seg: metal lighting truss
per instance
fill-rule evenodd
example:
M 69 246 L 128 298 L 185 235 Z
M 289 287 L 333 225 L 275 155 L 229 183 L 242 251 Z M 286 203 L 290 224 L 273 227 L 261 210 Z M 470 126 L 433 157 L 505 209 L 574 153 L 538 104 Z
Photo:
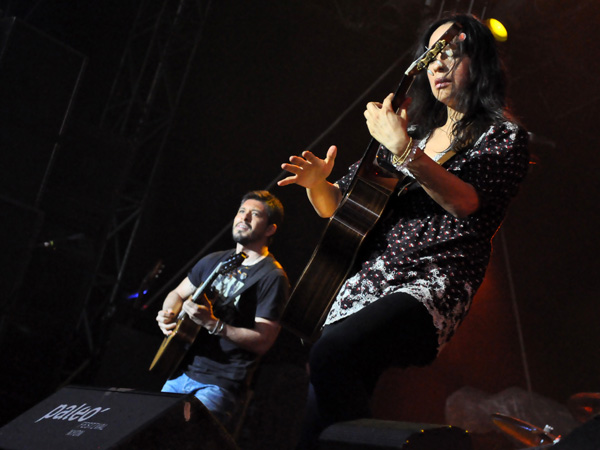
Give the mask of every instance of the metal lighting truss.
M 193 60 L 200 42 L 205 20 L 210 7 L 210 0 L 141 0 L 100 123 L 101 128 L 127 140 L 132 148 L 132 156 L 115 206 L 111 215 L 109 229 L 101 245 L 92 284 L 87 293 L 75 334 L 75 344 L 79 344 L 84 355 L 75 355 L 77 368 L 63 370 L 68 379 L 62 384 L 67 384 L 94 362 L 101 352 L 109 320 L 113 315 L 130 254 L 140 226 L 145 206 L 173 125 L 175 116 Z

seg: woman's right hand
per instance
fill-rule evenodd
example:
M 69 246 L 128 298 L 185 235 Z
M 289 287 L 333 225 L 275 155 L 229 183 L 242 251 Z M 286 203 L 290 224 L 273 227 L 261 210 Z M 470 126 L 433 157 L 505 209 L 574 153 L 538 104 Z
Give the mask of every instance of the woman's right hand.
M 408 97 L 400 107 L 398 112 L 394 111 L 392 103 L 394 94 L 389 94 L 382 103 L 374 102 L 368 103 L 363 115 L 367 120 L 366 124 L 372 137 L 394 154 L 399 155 L 403 153 L 410 141 L 406 129 L 408 121 L 407 116 L 407 110 L 412 100 Z
M 290 163 L 283 163 L 281 168 L 293 174 L 277 182 L 278 186 L 284 186 L 292 184 L 297 184 L 308 189 L 312 189 L 323 183 L 331 173 L 333 168 L 337 150 L 337 146 L 331 146 L 328 150 L 325 159 L 319 158 L 309 151 L 304 151 L 301 156 L 290 156 Z

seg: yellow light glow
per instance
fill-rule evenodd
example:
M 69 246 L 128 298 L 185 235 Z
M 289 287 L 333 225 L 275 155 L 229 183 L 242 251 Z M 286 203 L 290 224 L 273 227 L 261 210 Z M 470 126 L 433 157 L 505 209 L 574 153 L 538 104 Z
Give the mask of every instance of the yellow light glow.
M 499 21 L 495 19 L 491 18 L 486 20 L 486 24 L 491 31 L 495 39 L 500 42 L 503 42 L 507 40 L 507 31 L 503 24 Z

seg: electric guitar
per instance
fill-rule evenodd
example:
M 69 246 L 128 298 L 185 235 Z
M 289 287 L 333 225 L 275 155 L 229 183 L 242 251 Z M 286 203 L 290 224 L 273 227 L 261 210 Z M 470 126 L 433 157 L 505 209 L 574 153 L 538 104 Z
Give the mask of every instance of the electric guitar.
M 363 157 L 347 192 L 326 227 L 319 243 L 297 283 L 282 314 L 280 321 L 282 325 L 305 340 L 313 342 L 318 338 L 320 331 L 337 293 L 350 272 L 361 244 L 380 218 L 389 199 L 399 182 L 396 174 L 385 170 L 385 166 L 377 161 L 378 142 L 372 139 Z M 396 111 L 404 101 L 415 76 L 429 65 L 437 56 L 458 34 L 461 28 L 460 24 L 454 23 L 439 40 L 407 69 L 394 95 L 392 105 Z
M 172 333 L 164 339 L 155 356 L 150 366 L 149 371 L 169 378 L 177 368 L 185 356 L 189 348 L 196 338 L 202 327 L 194 322 L 184 311 L 181 311 L 177 318 L 177 323 Z M 229 273 L 241 265 L 247 256 L 241 252 L 220 263 L 203 283 L 194 292 L 189 298 L 196 304 L 205 304 L 210 301 L 206 296 L 206 292 L 218 275 L 224 275 Z

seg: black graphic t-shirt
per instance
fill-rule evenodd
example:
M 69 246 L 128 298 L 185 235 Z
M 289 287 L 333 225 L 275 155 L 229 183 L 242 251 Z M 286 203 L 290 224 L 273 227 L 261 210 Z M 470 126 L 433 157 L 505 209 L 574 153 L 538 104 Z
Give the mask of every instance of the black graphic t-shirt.
M 212 283 L 212 299 L 214 315 L 228 324 L 236 327 L 254 328 L 256 317 L 272 320 L 278 320 L 289 294 L 289 284 L 286 274 L 280 265 L 270 253 L 266 258 L 251 266 L 241 266 L 230 273 L 218 276 Z M 217 385 L 232 391 L 237 391 L 242 385 L 249 369 L 256 360 L 257 355 L 241 348 L 225 338 L 209 334 L 203 329 L 189 352 L 192 357 L 185 371 L 189 377 L 202 383 Z M 200 286 L 204 280 L 208 278 L 218 264 L 232 256 L 235 250 L 212 253 L 200 260 L 187 275 L 194 286 Z M 256 278 L 252 275 L 259 272 L 260 277 Z

